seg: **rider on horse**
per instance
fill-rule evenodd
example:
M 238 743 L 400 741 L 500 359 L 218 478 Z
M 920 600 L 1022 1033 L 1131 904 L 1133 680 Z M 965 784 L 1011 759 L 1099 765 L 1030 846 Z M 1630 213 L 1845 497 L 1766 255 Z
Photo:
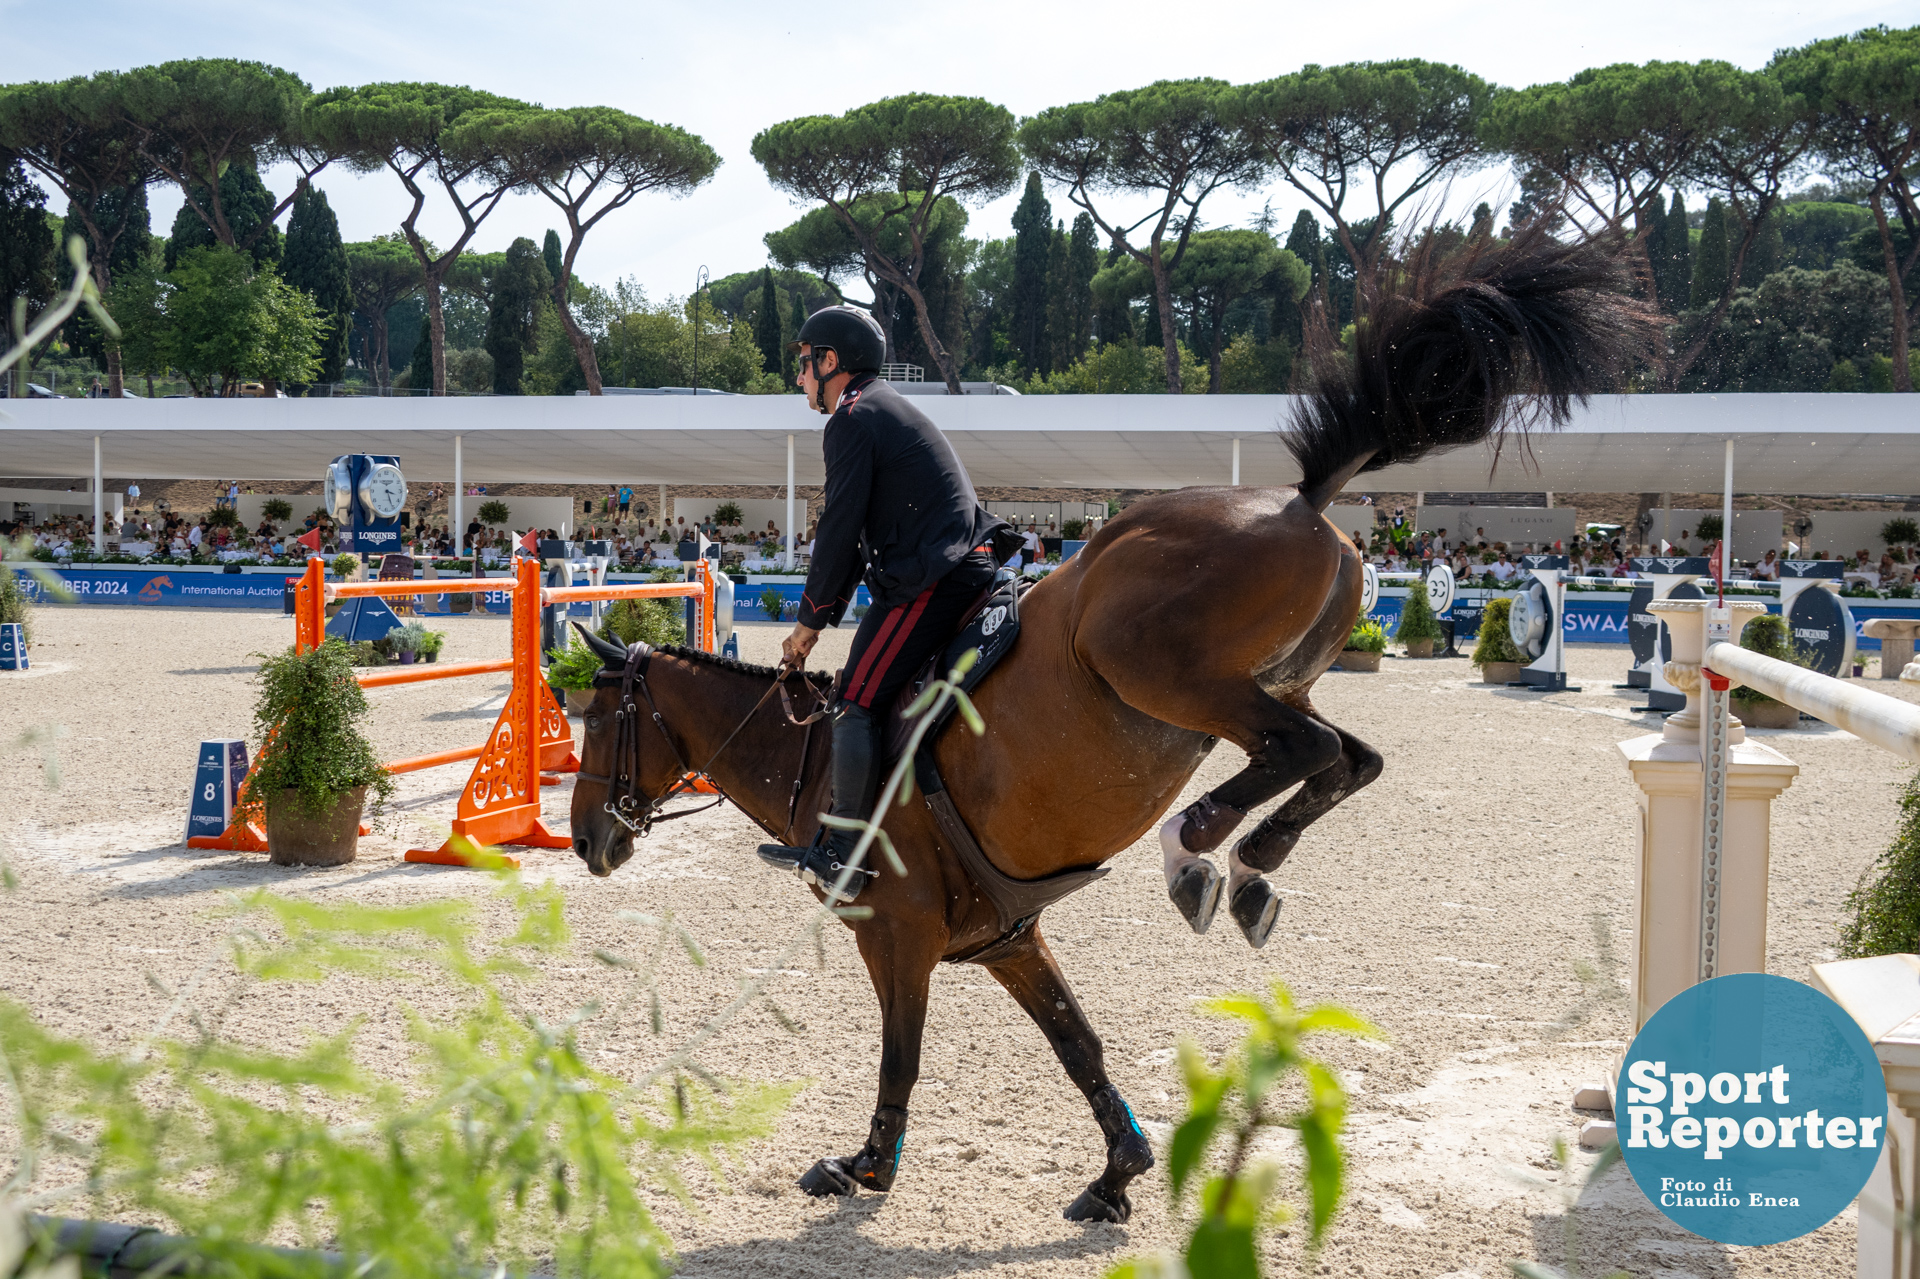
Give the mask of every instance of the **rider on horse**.
M 797 334 L 798 382 L 813 409 L 829 416 L 823 440 L 826 474 L 824 505 L 795 629 L 783 641 L 783 665 L 799 670 L 826 626 L 837 626 L 863 577 L 873 602 L 854 635 L 834 704 L 831 815 L 863 821 L 871 815 L 882 767 L 880 734 L 894 701 L 921 667 L 950 640 L 970 608 L 992 582 L 997 562 L 991 543 L 1007 527 L 981 507 L 965 469 L 935 424 L 877 375 L 885 356 L 885 336 L 872 316 L 852 306 L 834 306 L 815 312 Z M 809 846 L 761 845 L 762 859 L 824 889 L 837 879 L 860 833 L 834 827 Z M 849 900 L 875 872 L 862 868 L 843 892 Z

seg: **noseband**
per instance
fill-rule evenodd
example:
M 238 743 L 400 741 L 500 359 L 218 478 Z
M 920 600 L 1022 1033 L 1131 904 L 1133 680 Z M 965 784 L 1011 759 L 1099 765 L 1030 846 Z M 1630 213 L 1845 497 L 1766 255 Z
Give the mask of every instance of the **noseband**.
M 655 823 L 694 815 L 726 803 L 727 795 L 717 792 L 712 802 L 670 812 L 661 811 L 668 802 L 679 795 L 693 793 L 693 777 L 703 776 L 776 691 L 780 694 L 786 719 L 795 726 L 808 729 L 790 799 L 787 832 L 776 832 L 754 817 L 755 823 L 779 840 L 791 831 L 805 777 L 813 725 L 829 713 L 829 702 L 809 683 L 818 705 L 803 719 L 795 716 L 783 671 L 699 770 L 691 768 L 664 722 L 645 677 L 655 649 L 643 641 L 635 641 L 618 673 L 605 668 L 595 678 L 595 687 L 619 687 L 619 701 L 615 711 L 614 757 L 608 776 L 579 770 L 577 778 L 604 783 L 609 790 L 602 809 L 625 826 L 634 837 L 643 838 Z M 639 711 L 634 695 L 636 686 L 648 705 L 648 711 L 675 760 L 679 772 L 673 784 L 643 805 L 632 772 L 638 759 Z

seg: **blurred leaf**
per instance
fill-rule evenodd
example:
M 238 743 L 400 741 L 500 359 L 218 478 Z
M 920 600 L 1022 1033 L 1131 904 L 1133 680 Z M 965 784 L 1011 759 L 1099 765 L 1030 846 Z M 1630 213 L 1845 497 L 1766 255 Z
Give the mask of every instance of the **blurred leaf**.
M 1191 1115 L 1175 1129 L 1168 1148 L 1168 1174 L 1172 1199 L 1175 1204 L 1179 1203 L 1188 1177 L 1203 1158 L 1220 1118 L 1216 1110 Z
M 1186 1253 L 1186 1266 L 1189 1273 L 1202 1279 L 1258 1279 L 1260 1274 L 1253 1226 L 1234 1224 L 1211 1217 L 1201 1221 L 1194 1231 Z

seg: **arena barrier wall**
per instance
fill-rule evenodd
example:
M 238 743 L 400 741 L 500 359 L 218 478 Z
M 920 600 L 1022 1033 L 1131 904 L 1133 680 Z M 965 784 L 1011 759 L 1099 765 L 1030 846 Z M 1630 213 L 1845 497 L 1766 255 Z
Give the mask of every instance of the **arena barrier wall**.
M 403 773 L 474 760 L 474 769 L 459 801 L 448 840 L 436 849 L 408 849 L 407 861 L 458 866 L 519 864 L 516 858 L 483 853 L 493 844 L 564 849 L 570 841 L 547 830 L 542 820 L 540 786 L 558 783 L 557 773 L 579 771 L 570 724 L 539 664 L 542 607 L 627 598 L 692 597 L 701 603 L 698 647 L 714 651 L 714 583 L 710 568 L 702 563 L 693 581 L 548 588 L 541 586 L 543 566 L 532 558 L 517 561 L 511 593 L 511 656 L 505 659 L 368 670 L 355 676 L 364 689 L 510 671 L 512 688 L 495 724 L 483 744 L 391 761 L 388 772 Z M 296 651 L 307 652 L 325 640 L 326 604 L 352 598 L 397 598 L 424 594 L 420 580 L 327 583 L 322 559 L 313 558 L 295 588 Z M 190 838 L 188 847 L 266 851 L 259 800 L 245 786 L 231 823 L 220 836 Z M 493 580 L 455 577 L 431 581 L 434 592 L 481 594 Z

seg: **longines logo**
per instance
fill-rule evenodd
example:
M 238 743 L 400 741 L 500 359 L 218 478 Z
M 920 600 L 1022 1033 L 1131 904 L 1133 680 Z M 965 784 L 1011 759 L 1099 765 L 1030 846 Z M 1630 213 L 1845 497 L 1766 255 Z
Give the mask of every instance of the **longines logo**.
M 1815 567 L 1820 561 L 1807 561 L 1789 560 L 1783 562 L 1796 573 L 1803 573 Z
M 1685 563 L 1685 557 L 1660 557 L 1655 561 L 1662 566 L 1666 572 L 1672 573 Z

